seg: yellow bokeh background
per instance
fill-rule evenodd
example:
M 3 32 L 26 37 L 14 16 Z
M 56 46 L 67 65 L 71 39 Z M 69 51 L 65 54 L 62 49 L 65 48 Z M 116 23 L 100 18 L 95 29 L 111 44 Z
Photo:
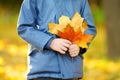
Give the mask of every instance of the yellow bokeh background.
M 17 25 L 18 13 L 20 12 L 16 12 L 14 13 L 8 10 L 4 10 L 3 8 L 0 8 L 0 80 L 26 80 L 27 68 L 27 54 L 28 48 L 27 43 L 20 38 L 17 33 Z M 106 26 L 103 24 L 98 23 L 97 25 L 96 23 L 97 31 L 97 35 L 93 41 L 92 42 L 88 50 L 84 55 L 84 60 L 83 73 L 84 75 L 82 80 L 120 80 L 120 60 L 116 61 L 114 61 L 110 59 L 108 59 L 107 54 L 107 43 Z M 97 15 L 94 13 L 93 11 L 93 15 Z M 95 20 L 97 19 L 94 16 Z M 97 14 L 100 15 L 102 14 Z

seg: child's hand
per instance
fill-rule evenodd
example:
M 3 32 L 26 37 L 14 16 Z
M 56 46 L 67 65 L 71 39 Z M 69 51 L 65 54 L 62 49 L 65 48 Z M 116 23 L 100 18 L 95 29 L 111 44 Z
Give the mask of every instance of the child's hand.
M 72 43 L 68 40 L 59 38 L 55 39 L 54 38 L 50 45 L 50 48 L 62 54 L 65 54 L 69 47 Z
M 71 57 L 75 57 L 79 55 L 80 48 L 76 45 L 78 44 L 74 44 L 70 45 L 69 49 L 69 53 Z

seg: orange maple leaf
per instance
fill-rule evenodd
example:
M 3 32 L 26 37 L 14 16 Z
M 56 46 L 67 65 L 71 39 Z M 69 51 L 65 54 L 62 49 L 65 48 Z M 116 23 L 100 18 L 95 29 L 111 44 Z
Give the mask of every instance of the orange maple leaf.
M 88 48 L 87 42 L 88 43 L 92 40 L 93 36 L 94 35 L 86 34 L 82 34 L 80 38 L 79 42 L 77 42 L 77 45 L 83 48 Z
M 88 27 L 86 21 L 81 16 L 78 12 L 76 12 L 73 17 L 72 19 L 68 19 L 70 18 L 66 16 L 61 16 L 59 19 L 59 24 L 51 23 L 47 24 L 49 25 L 49 32 L 56 35 L 60 37 L 68 40 L 75 44 L 76 44 L 80 47 L 85 48 L 87 48 L 87 42 L 88 44 L 91 40 L 93 36 L 94 35 L 86 34 L 85 33 L 85 32 Z
M 74 29 L 68 24 L 63 32 L 59 31 L 58 32 L 58 36 L 62 38 L 66 39 L 72 42 L 73 38 L 75 34 Z
M 68 24 L 63 32 L 60 31 L 59 30 L 57 35 L 62 38 L 65 39 L 69 40 L 70 41 L 75 44 L 76 44 L 80 47 L 85 48 L 87 48 L 87 43 L 90 42 L 90 41 L 92 37 L 91 35 L 82 33 L 80 29 L 76 31 L 72 28 L 74 27 L 70 27 L 72 26 Z

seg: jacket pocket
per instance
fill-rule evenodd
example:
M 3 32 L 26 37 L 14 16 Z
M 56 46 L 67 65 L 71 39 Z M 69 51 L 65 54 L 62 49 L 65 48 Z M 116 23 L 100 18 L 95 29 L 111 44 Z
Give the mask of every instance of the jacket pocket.
M 83 73 L 83 60 L 81 56 L 77 56 L 74 60 L 73 64 L 74 62 L 74 73 L 81 74 Z
M 53 73 L 59 73 L 60 71 L 59 70 L 58 63 L 58 59 L 57 54 L 53 51 L 49 50 L 45 50 L 42 52 L 41 52 L 37 50 L 33 50 L 29 56 L 29 62 L 30 60 L 29 65 L 30 67 L 31 65 L 30 72 L 31 73 L 43 73 L 41 72 L 46 73 L 44 72 L 50 73 L 48 72 Z

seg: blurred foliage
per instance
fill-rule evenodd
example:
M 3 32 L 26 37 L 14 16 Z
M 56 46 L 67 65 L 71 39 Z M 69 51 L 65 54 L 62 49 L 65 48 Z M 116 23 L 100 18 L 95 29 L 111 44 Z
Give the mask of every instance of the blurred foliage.
M 27 66 L 27 43 L 20 38 L 19 37 L 17 34 L 17 20 L 19 11 L 15 11 L 20 9 L 19 5 L 20 6 L 22 0 L 9 0 L 3 1 L 5 0 L 0 0 L 0 80 L 26 80 Z M 117 62 L 108 59 L 106 55 L 107 53 L 107 49 L 106 30 L 104 25 L 104 13 L 101 7 L 100 8 L 101 3 L 100 0 L 89 0 L 91 5 L 91 7 L 95 22 L 97 26 L 97 31 L 98 33 L 96 37 L 93 41 L 91 45 L 86 54 L 84 54 L 84 72 L 84 77 L 82 80 L 120 80 L 120 61 L 115 61 Z M 14 8 L 13 10 L 11 9 Z
M 104 25 L 105 23 L 104 11 L 103 10 L 101 7 L 94 5 L 92 5 L 91 8 L 93 17 L 96 25 Z M 98 26 L 101 27 L 103 26 Z
M 0 0 L 0 7 L 4 9 L 8 9 L 14 11 L 19 10 L 21 4 L 23 0 Z
M 88 0 L 91 6 L 92 5 L 96 5 L 100 7 L 102 6 L 102 4 L 103 0 Z

